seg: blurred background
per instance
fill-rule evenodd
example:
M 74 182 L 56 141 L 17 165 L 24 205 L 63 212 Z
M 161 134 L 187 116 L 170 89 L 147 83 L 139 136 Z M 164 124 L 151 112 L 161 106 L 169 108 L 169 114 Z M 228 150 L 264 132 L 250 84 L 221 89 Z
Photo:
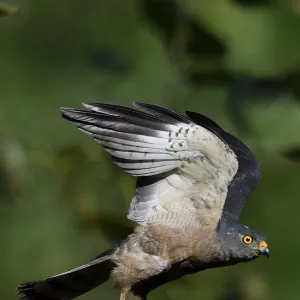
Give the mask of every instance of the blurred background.
M 7 300 L 18 299 L 14 290 L 20 282 L 35 280 L 68 270 L 88 261 L 104 250 L 123 239 L 135 225 L 125 218 L 133 194 L 135 181 L 110 162 L 109 157 L 94 141 L 60 118 L 60 106 L 81 107 L 82 102 L 100 101 L 131 106 L 133 101 L 143 101 L 163 105 L 182 113 L 186 110 L 193 110 L 209 116 L 224 128 L 244 141 L 253 151 L 261 164 L 263 179 L 249 199 L 240 221 L 266 234 L 271 251 L 271 258 L 225 268 L 209 270 L 163 286 L 151 294 L 149 299 L 261 300 L 300 299 L 299 273 L 300 265 L 299 213 L 300 147 L 300 0 L 72 0 L 0 0 L 0 263 L 1 267 L 0 298 Z M 81 297 L 82 300 L 118 299 L 120 293 L 106 284 Z

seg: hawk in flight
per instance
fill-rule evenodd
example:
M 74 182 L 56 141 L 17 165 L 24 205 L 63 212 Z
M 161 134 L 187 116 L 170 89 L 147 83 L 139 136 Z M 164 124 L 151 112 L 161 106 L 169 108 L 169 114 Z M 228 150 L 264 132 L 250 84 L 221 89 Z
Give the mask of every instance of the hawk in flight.
M 111 155 L 112 161 L 128 173 L 137 177 L 136 186 L 136 194 L 132 200 L 129 211 L 128 218 L 138 224 L 134 232 L 118 245 L 106 251 L 88 263 L 72 270 L 46 279 L 22 284 L 17 288 L 22 300 L 67 300 L 76 298 L 108 280 L 121 291 L 120 299 L 125 300 L 127 292 L 131 292 L 145 300 L 149 292 L 169 281 L 210 268 L 220 267 L 250 261 L 262 255 L 269 256 L 269 251 L 264 235 L 238 222 L 239 215 L 249 195 L 261 178 L 260 167 L 252 152 L 239 140 L 225 131 L 209 118 L 194 112 L 186 112 L 186 117 L 160 106 L 137 102 L 134 109 L 116 105 L 97 103 L 84 104 L 86 110 L 61 108 L 62 117 L 75 125 L 82 131 L 92 136 Z

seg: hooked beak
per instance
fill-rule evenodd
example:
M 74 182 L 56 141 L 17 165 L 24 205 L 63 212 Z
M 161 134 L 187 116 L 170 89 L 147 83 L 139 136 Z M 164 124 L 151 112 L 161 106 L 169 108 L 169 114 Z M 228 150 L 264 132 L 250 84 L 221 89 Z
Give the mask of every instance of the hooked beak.
M 270 255 L 270 253 L 267 243 L 264 241 L 262 241 L 259 246 L 259 250 L 261 254 L 267 256 L 267 259 Z

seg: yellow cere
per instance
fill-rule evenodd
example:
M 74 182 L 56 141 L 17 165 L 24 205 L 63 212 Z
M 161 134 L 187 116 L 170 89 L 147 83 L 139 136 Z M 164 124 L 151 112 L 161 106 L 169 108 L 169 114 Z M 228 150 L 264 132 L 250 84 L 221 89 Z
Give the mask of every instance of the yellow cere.
M 247 235 L 243 237 L 243 242 L 246 244 L 251 244 L 253 242 L 253 238 L 251 236 Z
M 266 242 L 264 241 L 263 240 L 260 244 L 260 248 L 267 248 L 268 246 Z

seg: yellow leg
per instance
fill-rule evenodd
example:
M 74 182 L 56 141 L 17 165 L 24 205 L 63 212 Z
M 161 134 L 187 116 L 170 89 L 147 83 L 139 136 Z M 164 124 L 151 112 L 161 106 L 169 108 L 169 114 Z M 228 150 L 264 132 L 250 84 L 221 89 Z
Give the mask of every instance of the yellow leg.
M 120 296 L 120 300 L 126 300 L 126 293 L 125 292 L 121 292 Z

